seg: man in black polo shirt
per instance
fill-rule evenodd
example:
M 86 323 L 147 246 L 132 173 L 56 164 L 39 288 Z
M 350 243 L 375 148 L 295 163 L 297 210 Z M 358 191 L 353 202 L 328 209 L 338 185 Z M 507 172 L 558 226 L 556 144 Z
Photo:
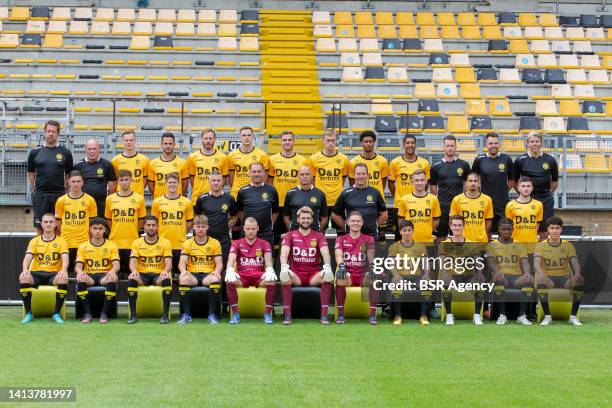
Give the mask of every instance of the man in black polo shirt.
M 431 193 L 437 195 L 441 209 L 441 214 L 440 221 L 436 229 L 435 234 L 439 239 L 447 238 L 449 230 L 449 213 L 452 200 L 455 196 L 463 193 L 464 189 L 464 182 L 470 170 L 469 163 L 456 157 L 456 137 L 449 135 L 444 138 L 444 158 L 432 166 L 431 171 L 430 187 Z
M 199 196 L 194 206 L 194 213 L 197 215 L 206 215 L 208 219 L 208 230 L 207 235 L 218 240 L 221 244 L 222 250 L 223 264 L 226 265 L 230 247 L 231 245 L 230 230 L 236 224 L 238 211 L 235 200 L 231 194 L 223 193 L 224 176 L 217 170 L 213 170 L 208 177 L 210 188 L 209 192 Z
M 73 160 L 72 153 L 67 148 L 58 145 L 60 125 L 57 121 L 52 120 L 45 122 L 44 131 L 45 144 L 30 150 L 27 161 L 27 174 L 30 187 L 33 194 L 34 226 L 42 233 L 41 224 L 41 218 L 46 213 L 54 213 L 56 200 L 66 192 L 66 175 L 73 170 Z
M 107 194 L 111 194 L 115 192 L 117 179 L 113 165 L 110 161 L 101 157 L 100 152 L 100 146 L 96 140 L 91 139 L 86 142 L 85 146 L 86 158 L 75 163 L 74 168 L 82 173 L 84 180 L 83 191 L 93 197 L 96 202 L 98 210 L 98 214 L 104 214 L 106 198 Z
M 288 230 L 296 230 L 300 227 L 297 222 L 297 211 L 302 207 L 307 206 L 313 210 L 313 221 L 310 228 L 319 232 L 321 224 L 325 229 L 328 219 L 328 210 L 326 197 L 324 193 L 313 185 L 313 178 L 309 165 L 304 165 L 298 171 L 299 185 L 287 192 L 283 209 L 283 220 Z
M 497 223 L 499 219 L 504 218 L 505 208 L 509 200 L 508 190 L 512 188 L 514 183 L 513 174 L 513 162 L 509 155 L 500 152 L 500 146 L 498 133 L 491 132 L 486 135 L 486 145 L 487 153 L 477 156 L 472 165 L 472 171 L 478 173 L 480 177 L 481 188 L 481 192 L 491 197 L 493 203 L 494 215 L 490 231 L 497 231 Z
M 552 194 L 556 189 L 558 185 L 558 166 L 554 157 L 541 151 L 542 145 L 542 136 L 532 131 L 528 136 L 528 151 L 517 157 L 514 163 L 513 175 L 515 183 L 515 190 L 517 187 L 516 183 L 520 177 L 527 176 L 532 180 L 533 188 L 532 197 L 542 202 L 543 206 L 543 221 L 540 225 L 541 236 L 547 233 L 543 222 L 554 215 L 554 198 Z
M 388 215 L 384 200 L 380 192 L 375 188 L 368 185 L 368 167 L 363 163 L 357 163 L 354 168 L 355 184 L 350 188 L 343 190 L 338 199 L 333 209 L 331 216 L 333 221 L 340 226 L 341 230 L 345 231 L 347 216 L 355 210 L 362 214 L 364 220 L 364 224 L 361 230 L 362 233 L 374 237 L 375 240 L 380 240 L 378 226 L 386 223 Z
M 264 165 L 258 162 L 250 163 L 249 170 L 251 183 L 238 191 L 237 201 L 238 216 L 243 221 L 249 217 L 255 218 L 259 226 L 259 230 L 257 236 L 267 241 L 273 246 L 274 239 L 273 226 L 278 216 L 279 210 L 279 201 L 277 191 L 272 185 L 264 183 L 265 175 Z

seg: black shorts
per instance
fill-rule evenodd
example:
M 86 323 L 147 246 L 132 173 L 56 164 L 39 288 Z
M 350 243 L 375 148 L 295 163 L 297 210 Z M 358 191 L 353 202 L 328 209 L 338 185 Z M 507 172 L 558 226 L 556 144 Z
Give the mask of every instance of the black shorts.
M 125 279 L 129 276 L 130 272 L 129 267 L 131 250 L 129 249 L 119 249 L 120 267 L 119 272 L 119 276 L 121 279 Z
M 35 228 L 39 228 L 41 225 L 41 221 L 43 214 L 48 213 L 55 214 L 55 205 L 58 198 L 65 193 L 59 192 L 41 192 L 35 191 L 32 196 L 34 217 L 33 222 Z
M 178 266 L 180 261 L 181 251 L 180 249 L 173 249 L 172 252 L 172 274 L 171 272 L 172 277 L 176 279 L 179 277 L 180 273 Z
M 68 272 L 75 272 L 76 259 L 77 253 L 78 248 L 70 248 L 68 249 L 69 253 L 69 259 Z
M 92 274 L 88 274 L 88 276 L 92 279 L 94 283 L 92 284 L 95 286 L 105 286 L 101 284 L 101 280 L 108 274 L 106 273 L 94 273 Z
M 31 273 L 33 280 L 33 288 L 37 288 L 41 285 L 53 285 L 53 282 L 58 272 L 56 272 L 35 271 Z
M 157 284 L 157 281 L 160 275 L 161 274 L 153 273 L 139 273 L 141 279 L 145 287 L 146 286 L 153 286 Z
M 440 238 L 444 238 L 448 237 L 449 233 L 449 214 L 450 210 L 442 210 L 442 213 L 439 219 L 439 222 L 437 227 L 434 233 L 435 236 Z
M 204 279 L 209 275 L 211 274 L 209 273 L 203 273 L 193 272 L 195 273 L 190 273 L 195 277 L 198 286 L 202 286 L 203 284 Z
M 549 276 L 549 277 L 552 281 L 554 285 L 554 288 L 565 288 L 565 285 L 570 278 L 570 276 Z

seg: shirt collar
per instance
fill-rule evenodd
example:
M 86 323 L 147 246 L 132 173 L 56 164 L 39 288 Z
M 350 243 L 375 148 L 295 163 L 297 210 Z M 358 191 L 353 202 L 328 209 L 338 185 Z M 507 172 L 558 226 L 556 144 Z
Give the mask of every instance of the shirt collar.
M 459 158 L 455 155 L 453 159 L 451 160 L 446 160 L 446 159 L 444 156 L 442 159 L 443 162 L 450 162 L 448 163 L 456 161 Z
M 489 158 L 494 159 L 499 157 L 501 153 L 499 152 L 494 156 L 490 155 L 488 151 L 486 154 L 486 156 Z
M 531 158 L 538 158 L 542 156 L 543 156 L 544 153 L 542 152 L 540 152 L 540 155 L 536 157 L 537 156 L 533 156 L 532 152 L 529 150 L 527 150 L 527 155 Z
M 302 191 L 309 191 L 313 189 L 314 187 L 314 186 L 312 183 L 311 186 L 309 189 L 303 189 L 301 186 L 301 185 L 296 186 Z
M 98 163 L 100 161 L 101 157 L 101 155 L 100 155 L 97 160 L 93 161 L 91 161 L 87 158 L 85 158 L 85 161 L 89 163 Z

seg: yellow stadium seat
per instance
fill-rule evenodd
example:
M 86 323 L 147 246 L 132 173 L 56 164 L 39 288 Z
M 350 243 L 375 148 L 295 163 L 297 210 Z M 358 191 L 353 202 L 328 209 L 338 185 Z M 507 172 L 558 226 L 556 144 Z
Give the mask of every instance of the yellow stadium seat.
M 495 25 L 490 25 L 492 26 L 483 26 L 482 29 L 483 27 L 482 37 L 487 40 L 498 40 L 502 39 L 502 34 L 499 26 Z
M 425 26 L 421 25 L 420 28 L 420 38 L 427 39 L 438 39 L 439 37 L 438 27 L 436 26 Z
M 356 39 L 352 38 L 340 38 L 338 41 L 338 51 L 341 52 L 356 52 L 358 51 Z
M 476 77 L 475 73 L 474 68 L 470 67 L 458 67 L 456 68 L 455 69 L 455 77 L 457 82 L 460 83 L 475 83 L 476 81 Z
M 12 7 L 11 12 L 9 19 L 11 21 L 26 21 L 29 19 L 30 15 L 29 7 Z
M 312 23 L 315 24 L 331 24 L 330 14 L 329 11 L 313 11 L 312 18 Z
M 579 101 L 571 99 L 573 100 L 560 100 L 560 115 L 565 117 L 572 116 L 583 116 L 581 111 Z
M 585 155 L 585 169 L 590 172 L 608 172 L 609 170 L 607 165 L 606 160 L 604 155 Z
M 374 23 L 372 13 L 369 11 L 357 11 L 359 12 L 355 12 L 355 23 L 358 25 L 373 25 Z
M 175 22 L 176 20 L 176 10 L 174 9 L 160 9 L 159 11 L 158 9 L 158 14 L 157 21 L 162 22 Z
M 315 46 L 317 52 L 336 52 L 336 44 L 333 38 L 317 38 L 316 44 L 316 48 Z
M 223 9 L 225 10 L 220 10 L 219 15 L 219 23 L 229 23 L 236 24 L 238 20 L 237 17 L 237 11 L 235 10 Z
M 414 94 L 416 98 L 421 98 L 430 99 L 435 98 L 435 92 L 434 85 L 431 83 L 416 83 L 415 85 L 415 89 Z
M 400 25 L 399 28 L 399 34 L 400 38 L 419 38 L 417 28 L 415 25 Z
M 473 12 L 459 12 L 457 16 L 457 24 L 463 26 L 472 26 L 477 25 L 476 18 Z
M 194 23 L 188 22 L 181 22 L 176 24 L 176 35 L 179 36 L 194 36 L 195 32 Z
M 438 25 L 443 26 L 453 26 L 457 24 L 455 20 L 455 16 L 454 13 L 450 12 L 439 12 L 437 16 L 438 21 Z
M 412 12 L 398 12 L 396 15 L 396 23 L 399 25 L 414 25 L 415 23 L 414 16 Z
M 114 9 L 110 8 L 98 8 L 96 11 L 96 15 L 94 21 L 100 21 L 109 22 L 114 21 Z
M 416 19 L 416 21 L 417 25 L 424 26 L 431 26 L 436 25 L 435 15 L 431 12 L 417 12 Z
M 237 41 L 236 37 L 219 37 L 218 42 L 217 49 L 221 51 L 235 51 L 238 49 L 237 45 Z
M 558 116 L 559 112 L 557 111 L 556 102 L 553 100 L 536 100 L 536 116 Z
M 544 117 L 543 122 L 543 132 L 551 134 L 563 134 L 567 133 L 564 121 L 562 117 Z
M 452 74 L 451 68 L 445 67 L 441 67 L 443 68 L 435 67 L 437 68 L 433 68 L 432 76 L 432 80 L 434 83 L 447 82 L 455 82 L 455 81 Z
M 53 10 L 51 17 L 51 20 L 60 21 L 67 21 L 71 20 L 71 15 L 70 8 L 68 7 L 54 7 Z M 2 19 L 1 17 L 0 20 Z
M 108 22 L 106 21 L 95 21 L 91 23 L 91 29 L 90 34 L 93 35 L 109 35 L 110 33 L 110 26 Z
M 518 19 L 519 25 L 524 26 L 537 26 L 538 24 L 537 19 L 535 14 L 531 13 L 519 13 Z
M 376 11 L 375 21 L 377 25 L 394 25 L 393 13 L 392 12 L 384 11 L 378 11 L 377 13 Z
M 460 93 L 460 97 L 467 100 L 468 99 L 478 99 L 482 98 L 480 90 L 480 86 L 476 83 L 462 83 L 461 86 Z
M 151 48 L 150 39 L 148 36 L 134 35 L 131 40 L 130 49 L 135 50 L 148 50 Z
M 235 24 L 233 23 L 220 23 L 219 26 L 219 31 L 218 33 L 219 37 L 236 37 L 237 33 L 237 29 Z
M 482 12 L 478 14 L 478 25 L 483 26 L 498 26 L 497 21 L 495 13 L 484 13 Z
M 371 115 L 394 115 L 393 106 L 391 103 L 390 99 L 373 99 L 371 105 Z
M 377 38 L 376 31 L 373 25 L 358 25 L 357 30 L 357 37 L 362 38 L 372 39 L 376 39 Z
M 240 42 L 240 46 L 239 50 L 242 52 L 258 52 L 259 50 L 259 42 L 257 37 L 241 37 Z
M 455 83 L 442 83 L 437 85 L 437 90 L 436 97 L 443 99 L 455 99 L 459 98 L 457 86 Z
M 465 27 L 462 27 L 461 35 L 462 33 L 462 38 L 466 40 L 479 40 L 483 37 L 481 37 L 480 28 L 479 26 L 463 26 Z
M 466 100 L 465 107 L 466 105 L 465 111 L 468 116 L 487 116 L 487 109 L 486 104 L 484 100 L 475 99 Z
M 194 23 L 196 20 L 196 15 L 195 10 L 191 9 L 179 9 L 178 12 L 177 16 L 176 21 L 180 23 Z
M 458 26 L 452 26 L 448 25 L 450 26 L 442 26 L 441 29 L 441 38 L 444 39 L 457 39 L 461 38 L 459 32 Z
M 44 38 L 43 44 L 43 48 L 62 48 L 63 46 L 63 35 L 61 34 L 47 34 Z
M 523 152 L 525 151 L 525 147 L 524 143 L 522 139 L 514 139 L 504 138 L 502 141 L 502 150 L 509 153 L 514 153 Z
M 539 15 L 539 25 L 543 27 L 558 27 L 559 25 L 557 20 L 557 16 L 555 14 L 547 13 L 543 13 Z
M 510 40 L 509 43 L 509 49 L 510 53 L 517 54 L 524 54 L 529 53 L 529 47 L 527 41 L 523 39 L 517 39 L 515 40 Z
M 336 25 L 336 37 L 341 38 L 350 38 L 355 37 L 355 34 L 354 29 L 352 25 Z
M 510 108 L 509 100 L 505 99 L 494 99 L 489 101 L 489 114 L 492 116 L 512 116 L 513 114 Z
M 198 13 L 198 20 L 196 20 L 200 23 L 216 23 L 217 21 L 217 15 L 215 10 L 199 10 Z
M 395 26 L 393 25 L 379 25 L 378 28 L 378 36 L 383 39 L 393 39 L 398 38 L 397 32 Z
M 447 120 L 448 122 L 447 127 L 449 132 L 453 134 L 470 134 L 470 127 L 467 116 L 461 115 L 450 115 Z
M 70 24 L 68 34 L 73 35 L 83 35 L 88 34 L 89 30 L 88 23 L 85 21 L 79 21 L 73 20 Z
M 352 13 L 349 11 L 338 11 L 334 13 L 334 23 L 337 25 L 352 25 L 353 23 Z
M 135 21 L 136 17 L 136 13 L 134 9 L 132 8 L 121 8 L 117 10 L 116 22 L 131 22 Z
M 138 316 L 144 318 L 160 317 L 163 313 L 162 286 L 141 286 L 137 288 L 138 296 L 136 306 Z
M 344 67 L 343 70 L 343 74 L 342 78 L 343 82 L 363 82 L 363 72 L 361 68 L 362 67 Z

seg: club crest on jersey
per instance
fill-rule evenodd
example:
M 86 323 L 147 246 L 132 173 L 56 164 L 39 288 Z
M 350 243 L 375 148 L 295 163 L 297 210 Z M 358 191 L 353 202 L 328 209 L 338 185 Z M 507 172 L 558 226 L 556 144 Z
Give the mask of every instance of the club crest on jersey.
M 172 165 L 175 169 L 177 167 L 177 163 L 172 163 Z
M 318 240 L 314 239 L 310 241 L 310 243 L 311 247 L 317 247 L 318 242 L 316 241 Z
M 535 210 L 535 205 L 532 204 L 530 207 L 532 210 Z
M 85 206 L 86 204 L 86 203 L 83 199 L 80 204 L 82 205 L 80 206 Z
M 215 163 L 218 163 L 219 162 L 219 158 L 215 157 L 214 160 Z
M 56 157 L 55 155 L 57 161 L 59 161 L 63 160 L 63 155 L 59 153 L 57 155 L 56 153 Z
M 341 164 L 341 159 L 338 159 L 336 160 L 337 164 Z
M 368 195 L 366 198 L 366 199 L 368 202 L 372 202 L 373 201 L 373 197 L 372 195 Z
M 135 199 L 131 199 L 130 202 L 133 204 L 135 204 Z
M 316 201 L 318 201 L 316 197 L 311 197 L 310 200 L 310 202 L 314 204 L 318 202 Z
M 103 170 L 102 168 L 98 168 L 96 172 L 98 175 L 103 175 Z
M 425 200 L 426 204 L 430 205 L 428 204 L 431 204 L 431 200 L 427 199 L 426 198 L 426 202 Z
M 264 192 L 262 195 L 262 199 L 264 200 L 268 200 L 269 198 L 269 197 L 268 193 Z
M 229 207 L 228 206 L 227 204 L 222 204 L 221 208 L 223 212 L 224 211 L 227 211 Z
M 548 170 L 549 168 L 549 167 L 548 163 L 543 163 L 542 167 L 544 168 L 542 169 Z
M 498 167 L 500 171 L 504 171 L 505 169 L 505 164 L 501 163 L 498 166 Z
M 157 245 L 159 246 L 156 246 L 156 250 L 159 250 L 157 251 L 161 250 L 161 246 Z
M 211 252 L 211 248 L 210 247 L 206 247 L 205 250 L 206 253 L 210 253 Z
M 262 250 L 260 249 L 256 249 L 255 254 L 257 257 L 261 257 L 263 254 Z
M 485 206 L 485 202 L 483 201 L 479 201 L 480 206 L 483 207 Z
M 108 249 L 106 248 L 104 248 L 103 251 L 104 254 L 107 254 L 108 253 Z
M 464 171 L 463 168 L 458 168 L 457 170 L 457 174 L 460 176 L 462 176 Z
M 361 243 L 360 246 L 360 252 L 364 252 L 366 251 L 366 247 L 367 247 L 365 243 Z
M 57 243 L 53 243 L 52 246 L 53 248 L 57 248 Z

